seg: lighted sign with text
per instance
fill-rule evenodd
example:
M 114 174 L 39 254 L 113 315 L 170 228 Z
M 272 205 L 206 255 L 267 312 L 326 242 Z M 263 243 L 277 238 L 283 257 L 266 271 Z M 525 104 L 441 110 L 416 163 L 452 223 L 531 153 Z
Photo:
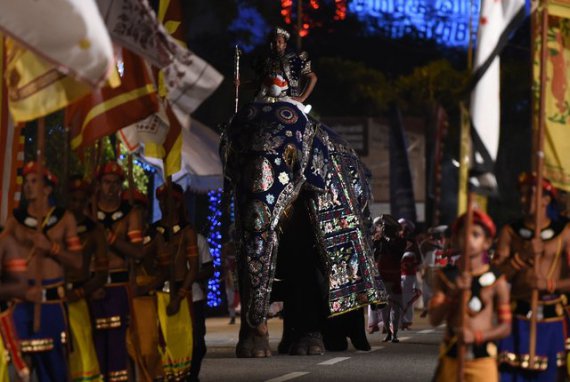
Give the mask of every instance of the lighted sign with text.
M 477 30 L 480 0 L 351 0 L 349 4 L 349 12 L 353 13 L 370 23 L 370 27 L 395 38 L 414 33 L 420 38 L 431 39 L 448 46 L 462 46 L 467 47 L 469 43 L 469 24 L 472 23 L 472 37 L 475 42 Z

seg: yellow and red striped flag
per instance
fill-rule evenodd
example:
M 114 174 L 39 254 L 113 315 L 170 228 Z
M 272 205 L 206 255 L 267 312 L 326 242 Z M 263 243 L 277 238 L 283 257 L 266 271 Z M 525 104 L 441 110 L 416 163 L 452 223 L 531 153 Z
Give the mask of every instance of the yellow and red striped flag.
M 122 57 L 122 66 L 118 72 L 123 73 L 120 86 L 115 88 L 108 86 L 94 92 L 68 107 L 66 111 L 66 124 L 71 130 L 71 147 L 75 150 L 94 144 L 97 140 L 105 136 L 113 134 L 125 127 L 140 121 L 157 112 L 159 108 L 158 96 L 148 67 L 142 58 L 123 48 Z
M 63 108 L 72 102 L 88 94 L 91 90 L 90 86 L 63 74 L 53 65 L 49 63 L 22 46 L 12 39 L 5 38 L 6 63 L 3 73 L 7 88 L 7 100 L 12 117 L 16 123 L 30 121 L 41 117 Z
M 0 207 L 0 224 L 3 225 L 11 212 L 19 204 L 21 177 L 18 176 L 18 169 L 23 168 L 24 151 L 24 140 L 21 125 L 15 125 L 9 115 L 6 81 L 0 80 L 0 141 L 4 146 L 0 159 L 0 188 L 1 192 Z M 0 36 L 0 72 L 4 72 L 6 61 L 4 38 Z

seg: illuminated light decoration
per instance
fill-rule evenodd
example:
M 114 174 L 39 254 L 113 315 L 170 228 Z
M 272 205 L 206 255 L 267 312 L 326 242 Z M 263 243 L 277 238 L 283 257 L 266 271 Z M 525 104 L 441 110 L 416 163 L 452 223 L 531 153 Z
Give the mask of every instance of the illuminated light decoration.
M 316 10 L 320 8 L 320 6 L 318 0 L 310 0 L 310 6 L 311 8 Z
M 307 23 L 303 23 L 301 29 L 300 33 L 298 34 L 302 37 L 306 37 L 309 33 L 310 25 Z
M 210 213 L 208 217 L 209 225 L 208 236 L 207 240 L 209 245 L 213 261 L 214 272 L 213 277 L 208 280 L 207 301 L 208 306 L 213 308 L 221 306 L 222 300 L 221 288 L 222 262 L 221 256 L 222 244 L 222 235 L 221 233 L 222 225 L 221 221 L 222 217 L 221 205 L 222 195 L 222 189 L 214 190 L 208 192 L 209 211 Z
M 346 19 L 347 11 L 347 0 L 335 0 L 335 14 L 334 19 L 338 21 L 342 21 L 342 20 Z
M 228 30 L 237 37 L 233 43 L 235 45 L 239 45 L 240 50 L 246 53 L 250 53 L 258 46 L 264 43 L 267 39 L 267 35 L 271 29 L 266 20 L 256 8 L 249 5 L 243 0 L 238 0 L 238 15 L 229 26 Z M 251 28 L 253 24 L 256 28 Z
M 286 24 L 292 24 L 292 20 L 293 0 L 281 0 L 281 14 Z
M 469 23 L 472 22 L 472 41 L 476 41 L 480 1 L 475 1 L 471 4 L 471 0 L 352 0 L 348 6 L 348 10 L 362 20 L 368 22 L 369 30 L 373 32 L 379 32 L 393 38 L 399 38 L 412 33 L 421 39 L 434 40 L 439 44 L 454 47 L 467 47 L 469 43 Z

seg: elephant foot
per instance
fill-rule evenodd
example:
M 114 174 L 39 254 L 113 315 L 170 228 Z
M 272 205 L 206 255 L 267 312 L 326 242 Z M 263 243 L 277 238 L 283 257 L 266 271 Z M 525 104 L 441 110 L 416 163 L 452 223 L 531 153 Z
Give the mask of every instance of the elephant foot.
M 326 351 L 335 351 L 333 352 L 346 351 L 348 348 L 348 342 L 345 336 L 341 334 L 342 335 L 329 335 L 324 335 L 324 343 Z
M 322 355 L 325 353 L 325 349 L 322 336 L 320 332 L 310 332 L 300 336 L 292 343 L 289 354 L 292 355 Z
M 284 322 L 283 331 L 282 337 L 278 345 L 278 354 L 289 354 L 293 343 L 295 338 L 294 330 L 289 328 L 286 322 Z
M 236 347 L 236 356 L 239 358 L 262 358 L 271 357 L 271 351 L 269 345 L 269 337 L 266 325 L 261 325 L 257 328 L 251 328 L 245 336 L 240 339 Z

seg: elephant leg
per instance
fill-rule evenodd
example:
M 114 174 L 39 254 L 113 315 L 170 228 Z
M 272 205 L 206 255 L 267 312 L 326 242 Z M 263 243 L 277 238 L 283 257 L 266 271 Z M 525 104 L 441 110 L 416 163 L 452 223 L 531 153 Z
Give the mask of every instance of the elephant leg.
M 353 311 L 346 314 L 347 318 L 347 333 L 354 347 L 358 350 L 365 351 L 369 351 L 371 348 L 366 336 L 365 330 L 364 307 Z
M 323 295 L 322 286 L 325 281 L 323 276 L 319 269 L 319 261 L 314 232 L 304 197 L 300 197 L 295 203 L 291 220 L 284 232 L 281 240 L 277 262 L 278 273 L 284 275 L 285 288 L 284 299 L 284 311 L 287 327 L 282 342 L 291 342 L 289 354 L 296 355 L 315 355 L 324 353 L 324 346 L 321 334 L 322 325 L 326 316 L 326 300 Z
M 240 320 L 240 326 L 239 339 L 236 348 L 236 356 L 239 358 L 263 358 L 271 356 L 271 351 L 269 345 L 269 335 L 266 320 L 255 327 L 251 327 L 246 320 Z M 246 298 L 242 302 L 242 306 L 248 306 L 249 291 L 243 289 L 243 288 L 240 282 L 240 298 Z

